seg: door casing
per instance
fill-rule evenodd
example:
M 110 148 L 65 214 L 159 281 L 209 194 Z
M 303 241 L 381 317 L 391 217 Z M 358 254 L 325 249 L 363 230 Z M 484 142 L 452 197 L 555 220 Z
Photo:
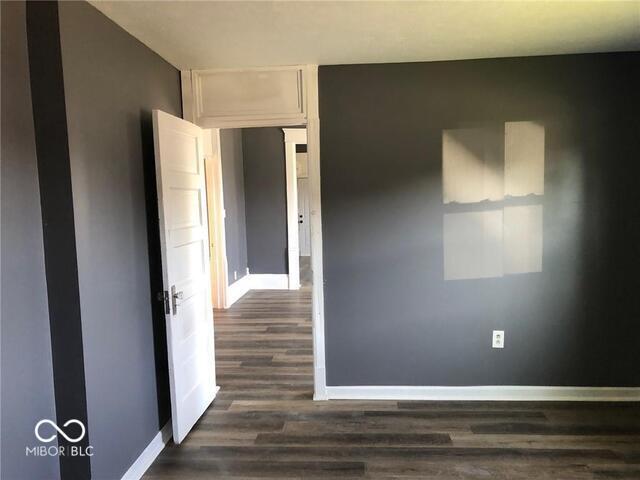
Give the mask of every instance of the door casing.
M 212 302 L 214 308 L 228 308 L 228 264 L 226 252 L 226 241 L 224 195 L 223 187 L 220 141 L 220 129 L 204 129 L 205 157 L 206 189 L 209 235 L 209 247 L 211 262 L 211 280 Z

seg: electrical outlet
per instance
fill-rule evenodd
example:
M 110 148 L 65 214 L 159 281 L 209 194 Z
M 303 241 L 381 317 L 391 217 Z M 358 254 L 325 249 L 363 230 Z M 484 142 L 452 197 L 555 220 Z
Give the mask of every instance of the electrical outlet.
M 492 348 L 504 348 L 504 331 L 502 330 L 494 330 L 493 333 L 492 344 Z
M 234 276 L 234 280 L 237 280 L 237 271 L 234 271 L 233 274 Z
M 249 267 L 247 267 L 246 270 L 246 275 L 249 275 L 250 271 L 249 273 Z

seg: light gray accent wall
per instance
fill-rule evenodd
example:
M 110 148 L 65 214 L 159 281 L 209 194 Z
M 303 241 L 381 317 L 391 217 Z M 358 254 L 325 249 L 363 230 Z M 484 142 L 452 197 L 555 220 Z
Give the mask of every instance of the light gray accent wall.
M 59 11 L 77 246 L 88 413 L 88 429 L 94 452 L 91 462 L 92 478 L 97 480 L 121 478 L 169 418 L 166 361 L 166 344 L 162 335 L 165 321 L 155 297 L 160 288 L 154 275 L 158 273 L 157 223 L 151 110 L 156 108 L 181 117 L 181 97 L 178 71 L 164 60 L 87 3 L 60 2 Z
M 286 182 L 284 134 L 281 128 L 243 128 L 242 137 L 244 163 L 247 252 L 249 266 L 251 274 L 288 274 L 287 255 L 286 194 Z
M 43 234 L 29 75 L 24 2 L 2 2 L 1 7 L 1 90 L 1 127 L 2 134 L 1 157 L 1 317 L 2 353 L 1 357 L 2 425 L 1 478 L 6 480 L 43 478 L 52 479 L 59 478 L 59 462 L 57 457 L 26 457 L 25 447 L 39 444 L 34 435 L 34 426 L 40 420 L 46 418 L 56 422 L 51 345 L 44 260 Z
M 225 220 L 226 249 L 228 268 L 228 278 L 229 284 L 234 283 L 234 271 L 237 276 L 237 280 L 245 276 L 248 264 L 247 257 L 246 221 L 245 208 L 244 175 L 242 141 L 242 129 L 221 129 L 220 134 L 220 139 L 222 162 L 223 192 L 226 215 Z
M 488 385 L 639 386 L 640 312 L 638 285 L 640 230 L 640 141 L 640 52 L 404 64 L 329 66 L 319 67 L 319 88 L 326 356 L 328 385 Z M 465 203 L 443 203 L 443 131 L 475 128 L 492 148 L 496 129 L 504 140 L 505 122 L 528 121 L 544 128 L 544 194 Z M 460 220 L 470 232 L 482 229 L 457 214 L 480 220 L 486 211 L 502 212 L 525 205 L 542 214 L 541 254 L 526 272 L 489 273 L 476 265 L 474 274 L 458 265 L 455 274 L 474 278 L 447 279 L 446 249 L 457 244 L 474 249 L 482 239 L 455 231 Z M 493 330 L 505 330 L 505 349 L 491 349 Z M 461 143 L 458 150 L 480 157 L 489 151 Z M 514 247 L 535 254 L 533 235 Z M 501 222 L 488 232 L 501 239 Z M 471 264 L 489 256 L 476 255 Z M 505 148 L 503 139 L 494 148 Z

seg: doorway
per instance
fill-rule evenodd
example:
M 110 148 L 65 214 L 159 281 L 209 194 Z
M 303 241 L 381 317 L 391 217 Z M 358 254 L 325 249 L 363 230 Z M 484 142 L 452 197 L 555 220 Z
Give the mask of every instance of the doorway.
M 313 396 L 313 363 L 311 307 L 310 252 L 303 258 L 297 248 L 291 248 L 292 232 L 288 220 L 295 219 L 293 233 L 298 234 L 298 192 L 292 189 L 292 180 L 297 182 L 297 156 L 287 159 L 285 153 L 288 146 L 284 139 L 289 138 L 283 131 L 295 130 L 299 137 L 306 137 L 304 128 L 288 129 L 273 127 L 258 127 L 241 129 L 221 129 L 220 142 L 224 198 L 227 258 L 230 289 L 243 279 L 234 280 L 234 274 L 248 265 L 250 279 L 276 277 L 281 272 L 291 274 L 287 269 L 292 251 L 300 261 L 299 275 L 307 280 L 305 284 L 299 280 L 298 288 L 291 288 L 286 275 L 282 275 L 285 281 L 269 285 L 267 281 L 251 281 L 250 289 L 226 308 L 214 310 L 214 329 L 216 333 L 216 374 L 220 390 L 217 399 L 205 414 L 205 419 L 226 417 L 224 413 L 216 410 L 220 405 L 237 404 L 248 401 L 269 401 L 281 408 L 289 401 L 310 401 Z M 201 433 L 196 426 L 195 435 Z M 243 222 L 244 229 L 238 227 Z
M 327 399 L 324 346 L 324 318 L 321 209 L 320 204 L 319 125 L 318 111 L 317 66 L 280 67 L 273 75 L 261 71 L 183 71 L 181 75 L 183 91 L 183 109 L 185 120 L 175 118 L 188 124 L 198 142 L 180 140 L 178 147 L 168 149 L 178 175 L 187 173 L 199 177 L 206 185 L 205 170 L 209 170 L 212 183 L 218 185 L 213 197 L 190 195 L 190 201 L 206 201 L 217 209 L 218 215 L 197 215 L 190 216 L 181 228 L 192 229 L 191 224 L 197 224 L 200 232 L 206 232 L 202 251 L 192 247 L 185 260 L 191 261 L 195 271 L 203 255 L 214 259 L 198 277 L 198 286 L 204 286 L 213 295 L 212 285 L 214 265 L 216 281 L 227 276 L 227 281 L 216 283 L 216 299 L 223 304 L 229 302 L 228 265 L 225 266 L 224 220 L 225 210 L 219 199 L 225 188 L 216 179 L 221 178 L 219 128 L 239 128 L 305 125 L 308 138 L 308 172 L 309 210 L 312 287 L 308 297 L 312 307 L 312 363 L 313 399 L 319 400 Z M 172 406 L 172 416 L 175 420 L 180 409 L 190 409 L 189 419 L 198 418 L 194 411 L 199 410 L 201 415 L 208 407 L 191 408 L 176 398 L 180 374 L 195 382 L 214 382 L 214 388 L 206 390 L 215 396 L 215 361 L 211 359 L 210 368 L 189 368 L 177 355 L 177 349 L 171 346 L 187 349 L 188 344 L 172 337 L 172 328 L 182 334 L 189 334 L 188 325 L 174 321 L 171 304 L 181 305 L 183 299 L 178 292 L 165 291 Z M 263 95 L 265 83 L 280 85 L 283 98 L 279 97 L 262 110 L 254 105 L 256 94 Z M 286 288 L 299 287 L 299 248 L 292 249 L 289 243 L 287 254 L 291 271 L 298 269 L 297 282 L 287 280 Z M 231 79 L 243 78 L 246 88 L 230 97 L 228 90 L 238 82 L 214 82 L 209 89 L 202 86 L 220 77 Z M 298 238 L 298 210 L 287 209 L 288 236 Z M 287 156 L 293 169 L 287 168 L 287 192 L 298 191 L 294 156 Z M 161 211 L 161 229 L 168 225 L 166 214 L 172 210 L 175 197 Z M 197 318 L 209 319 L 209 324 L 213 324 L 211 307 L 193 312 Z M 164 288 L 171 284 L 171 268 L 163 261 Z M 213 108 L 218 102 L 231 97 L 231 102 L 224 114 Z M 244 275 L 248 278 L 243 287 L 249 291 L 255 285 L 251 275 Z M 180 441 L 191 427 L 185 423 L 176 441 Z M 157 155 L 162 140 L 156 135 L 156 166 L 161 163 Z M 191 151 L 196 151 L 195 157 L 184 160 L 182 155 Z M 157 181 L 161 185 L 163 175 L 158 166 Z M 210 337 L 210 354 L 214 350 L 213 331 Z M 166 254 L 166 245 L 162 244 L 163 260 Z M 210 164 L 205 169 L 204 156 Z M 159 195 L 159 204 L 166 200 Z M 203 103 L 203 96 L 210 99 Z M 297 200 L 297 196 L 286 196 Z M 185 308 L 177 310 L 187 312 Z
M 298 203 L 296 146 L 306 147 L 306 128 L 257 127 L 253 128 L 214 129 L 206 130 L 206 140 L 210 147 L 206 156 L 207 190 L 210 244 L 212 296 L 214 308 L 229 308 L 248 291 L 258 289 L 283 289 L 296 290 L 300 288 L 299 247 L 300 221 L 309 228 L 308 176 L 303 193 L 306 203 L 303 219 L 299 218 Z M 306 229 L 304 257 L 309 264 L 310 250 L 310 228 Z
M 297 184 L 298 231 L 299 247 L 300 282 L 302 288 L 310 288 L 312 280 L 311 269 L 311 240 L 310 217 L 310 198 L 308 172 L 308 165 L 307 144 L 302 145 L 296 145 L 296 162 Z
M 181 71 L 183 118 L 203 128 L 238 128 L 288 126 L 305 126 L 307 134 L 308 174 L 310 205 L 311 256 L 312 294 L 313 361 L 314 399 L 328 399 L 325 362 L 323 267 L 320 172 L 320 132 L 318 82 L 318 66 L 309 64 L 287 66 L 232 69 L 194 69 Z M 297 216 L 293 221 L 297 226 Z
M 311 254 L 310 237 L 311 235 L 309 221 L 310 216 L 309 203 L 309 193 L 308 178 L 298 178 L 298 233 L 300 245 L 300 255 L 299 259 L 300 269 L 300 279 L 301 287 L 305 288 L 310 286 L 312 281 L 311 268 Z
M 281 201 L 286 192 L 286 201 L 280 205 L 282 219 L 281 232 L 285 240 L 288 259 L 295 258 L 295 281 L 291 280 L 291 269 L 286 274 L 256 272 L 245 275 L 246 290 L 238 316 L 251 315 L 253 320 L 245 325 L 236 314 L 226 315 L 229 299 L 224 287 L 229 277 L 227 252 L 229 248 L 226 235 L 229 217 L 225 204 L 224 189 L 232 187 L 225 179 L 220 129 L 202 129 L 186 121 L 155 110 L 154 114 L 158 175 L 159 206 L 163 254 L 164 284 L 170 287 L 165 295 L 174 441 L 180 444 L 209 405 L 224 381 L 258 367 L 245 357 L 258 355 L 263 363 L 262 367 L 275 368 L 270 375 L 276 377 L 291 366 L 281 367 L 290 361 L 288 354 L 306 358 L 297 358 L 308 398 L 313 396 L 313 369 L 311 288 L 297 296 L 295 291 L 300 289 L 299 272 L 297 175 L 295 151 L 296 143 L 282 141 L 293 133 L 296 142 L 306 141 L 306 131 L 302 128 L 288 133 L 278 129 L 248 129 L 253 134 L 262 130 L 276 130 L 275 145 L 281 156 L 275 158 L 275 174 L 279 177 L 281 195 L 265 196 L 264 192 L 270 189 L 266 167 L 269 159 L 260 157 L 250 165 L 254 191 L 260 194 L 251 202 L 262 209 L 269 198 Z M 217 377 L 216 347 L 213 332 L 217 329 L 222 351 L 221 377 Z M 282 334 L 298 334 L 294 342 L 283 345 Z M 278 355 L 267 359 L 260 347 L 266 345 L 268 351 Z M 264 154 L 264 145 L 260 144 L 252 149 Z M 278 276 L 284 277 L 282 282 L 268 283 Z M 263 315 L 278 304 L 280 310 Z M 244 343 L 236 345 L 238 340 L 249 334 Z M 251 392 L 256 395 L 263 393 L 258 387 Z M 263 211 L 253 217 L 264 220 Z M 264 235 L 258 235 L 258 240 L 263 243 Z M 248 367 L 239 371 L 228 371 L 241 367 Z M 254 379 L 260 385 L 259 374 Z M 257 340 L 253 349 L 252 337 Z M 245 182 L 248 190 L 252 182 Z M 238 361 L 249 365 L 235 365 Z

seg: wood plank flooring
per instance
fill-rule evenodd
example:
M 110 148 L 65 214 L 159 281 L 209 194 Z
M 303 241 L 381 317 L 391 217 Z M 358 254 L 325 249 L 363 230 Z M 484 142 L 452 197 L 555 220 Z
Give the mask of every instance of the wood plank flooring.
M 219 393 L 214 403 L 181 446 L 168 445 L 146 474 L 145 479 L 280 479 L 303 478 L 430 479 L 553 479 L 572 480 L 595 479 L 640 479 L 640 404 L 611 403 L 479 402 L 312 401 L 312 377 L 311 292 L 306 288 L 298 292 L 282 291 L 251 291 L 229 310 L 215 312 L 216 348 Z

